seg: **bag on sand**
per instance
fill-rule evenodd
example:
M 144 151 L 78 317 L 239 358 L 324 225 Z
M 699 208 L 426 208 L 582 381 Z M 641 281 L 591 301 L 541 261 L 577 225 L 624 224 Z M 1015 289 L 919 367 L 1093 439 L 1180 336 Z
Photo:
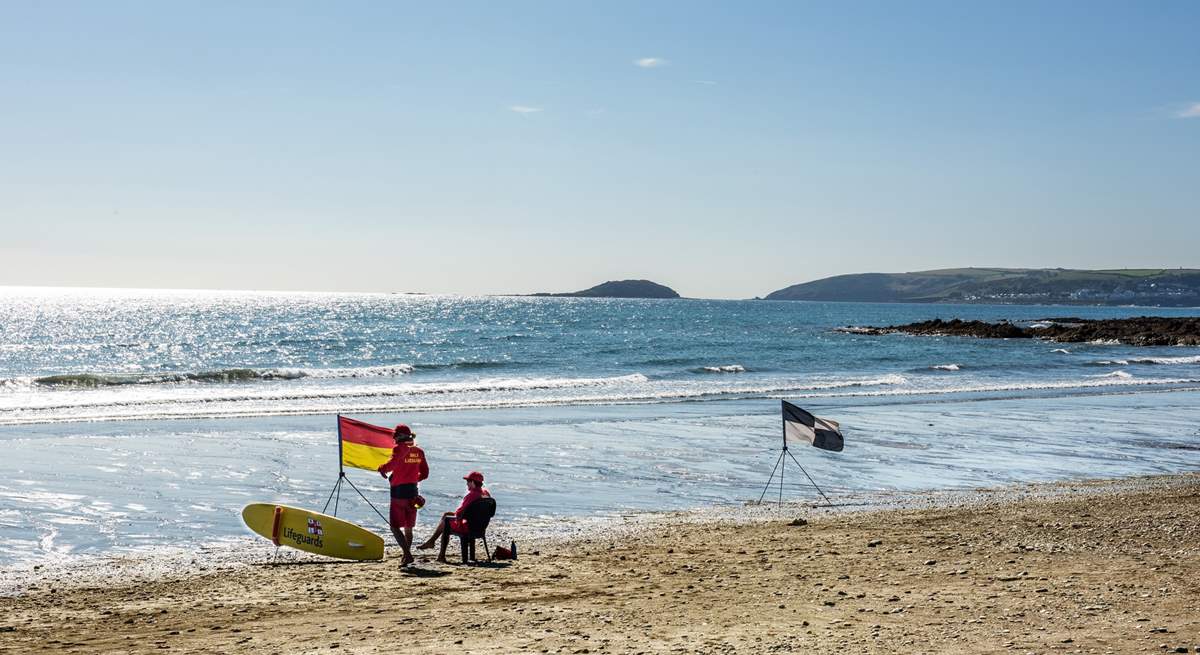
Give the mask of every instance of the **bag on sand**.
M 495 560 L 517 560 L 517 547 L 514 540 L 509 548 L 498 546 L 494 549 L 493 558 Z

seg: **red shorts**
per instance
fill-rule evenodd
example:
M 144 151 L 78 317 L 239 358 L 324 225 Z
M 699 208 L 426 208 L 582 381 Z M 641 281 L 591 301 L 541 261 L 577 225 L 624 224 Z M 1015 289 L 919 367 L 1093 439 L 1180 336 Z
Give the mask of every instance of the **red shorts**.
M 417 509 L 413 507 L 412 499 L 392 499 L 390 504 L 389 519 L 392 528 L 411 528 L 415 526 L 417 515 Z
M 469 530 L 466 519 L 465 519 L 451 517 L 447 519 L 447 525 L 448 529 L 457 534 L 467 534 Z

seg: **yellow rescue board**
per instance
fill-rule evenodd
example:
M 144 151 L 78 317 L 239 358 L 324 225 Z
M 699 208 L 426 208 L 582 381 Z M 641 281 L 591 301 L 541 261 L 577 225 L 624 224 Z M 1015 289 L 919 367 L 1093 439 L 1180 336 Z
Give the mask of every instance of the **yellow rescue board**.
M 246 506 L 242 511 L 243 520 L 251 530 L 279 545 L 286 545 L 303 551 L 335 558 L 354 560 L 382 560 L 384 556 L 384 542 L 381 537 L 359 526 L 335 517 L 295 507 L 266 503 L 255 503 Z

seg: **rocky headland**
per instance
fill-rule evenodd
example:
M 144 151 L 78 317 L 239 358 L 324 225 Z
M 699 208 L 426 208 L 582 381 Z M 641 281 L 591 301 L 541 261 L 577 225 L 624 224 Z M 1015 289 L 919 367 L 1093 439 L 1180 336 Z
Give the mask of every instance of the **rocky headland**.
M 867 302 L 1102 305 L 1178 306 L 1183 307 L 1200 306 L 1200 269 L 1108 269 L 1104 270 L 984 268 L 973 267 L 897 273 L 864 273 L 834 276 L 791 286 L 768 294 L 765 300 Z

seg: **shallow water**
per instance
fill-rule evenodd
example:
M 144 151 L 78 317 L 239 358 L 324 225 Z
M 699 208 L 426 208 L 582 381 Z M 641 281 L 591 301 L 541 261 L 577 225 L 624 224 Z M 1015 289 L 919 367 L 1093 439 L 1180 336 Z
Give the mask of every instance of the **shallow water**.
M 0 427 L 6 454 L 0 499 L 0 563 L 59 560 L 75 555 L 149 551 L 159 546 L 212 545 L 246 537 L 238 512 L 246 502 L 269 501 L 322 508 L 337 477 L 337 448 L 332 417 L 276 417 Z M 502 522 L 545 531 L 566 520 L 609 516 L 625 512 L 740 503 L 758 498 L 779 454 L 778 400 L 748 400 L 617 407 L 576 407 L 467 410 L 419 414 L 413 422 L 434 472 L 421 489 L 430 502 L 417 531 L 430 530 L 436 513 L 453 508 L 462 492 L 461 476 L 470 469 L 484 470 L 501 507 Z M 794 446 L 791 452 L 831 497 L 866 491 L 922 491 L 1002 485 L 1006 483 L 1177 472 L 1200 469 L 1200 392 L 1173 392 L 937 402 L 844 401 L 817 409 L 844 421 L 848 446 L 841 454 Z M 387 533 L 382 522 L 351 489 L 343 486 L 338 513 Z M 349 479 L 386 513 L 386 482 L 370 472 L 351 470 Z M 817 499 L 816 492 L 789 459 L 784 497 Z M 384 422 L 391 416 L 363 415 L 363 419 Z M 779 488 L 773 484 L 767 498 L 778 498 Z
M 336 411 L 386 425 L 405 420 L 417 429 L 435 472 L 421 490 L 431 503 L 418 531 L 427 530 L 437 512 L 454 508 L 467 470 L 482 469 L 501 504 L 501 522 L 543 532 L 625 512 L 740 503 L 758 498 L 779 454 L 779 398 L 787 398 L 843 422 L 848 448 L 837 454 L 808 448 L 792 451 L 829 495 L 951 489 L 1036 481 L 1176 472 L 1200 468 L 1200 357 L 1194 349 L 845 334 L 832 329 L 847 324 L 894 324 L 935 317 L 1029 320 L 1052 315 L 1112 316 L 1197 313 L 1193 310 L 689 301 L 632 301 L 323 294 L 233 294 L 198 292 L 84 292 L 9 289 L 0 297 L 0 565 L 229 543 L 248 538 L 238 513 L 249 502 L 271 500 L 320 509 L 337 478 Z M 352 489 L 343 486 L 338 513 L 383 531 L 381 521 Z M 370 472 L 350 471 L 350 479 L 383 510 L 385 482 Z M 815 492 L 789 460 L 784 497 L 815 498 Z

